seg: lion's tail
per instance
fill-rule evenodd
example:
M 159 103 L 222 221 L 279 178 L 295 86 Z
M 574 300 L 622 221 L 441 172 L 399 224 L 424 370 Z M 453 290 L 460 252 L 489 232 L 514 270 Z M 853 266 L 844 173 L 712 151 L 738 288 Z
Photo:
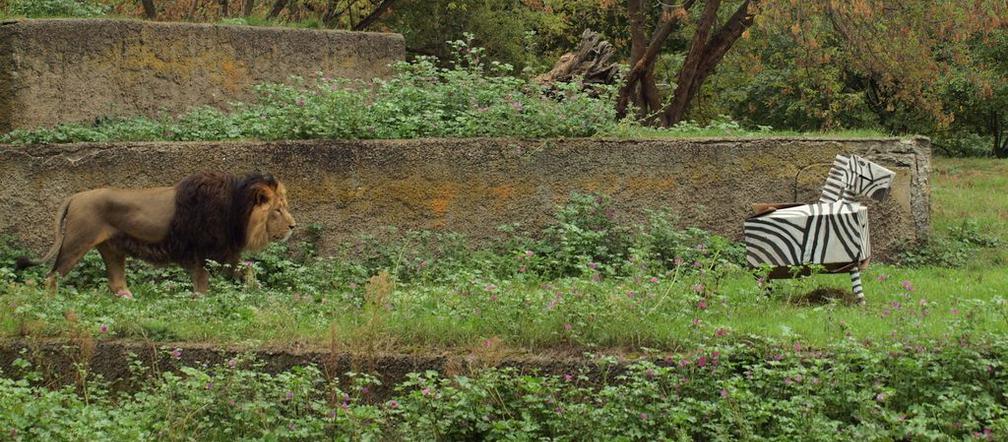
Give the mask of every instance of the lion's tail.
M 48 252 L 43 256 L 37 259 L 33 259 L 27 256 L 18 257 L 15 263 L 15 271 L 19 271 L 24 269 L 51 261 L 56 257 L 63 245 L 65 221 L 68 211 L 71 198 L 67 198 L 63 203 L 55 219 L 55 238 L 53 243 Z

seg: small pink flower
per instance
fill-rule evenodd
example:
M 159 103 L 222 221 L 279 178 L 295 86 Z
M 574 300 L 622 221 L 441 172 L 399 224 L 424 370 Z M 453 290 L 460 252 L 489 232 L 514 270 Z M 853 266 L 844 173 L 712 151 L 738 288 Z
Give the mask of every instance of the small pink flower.
M 728 391 L 726 389 L 722 389 L 720 392 L 720 394 L 723 399 L 727 399 L 729 395 Z
M 215 385 L 211 382 L 207 382 L 209 383 L 206 383 L 205 388 L 206 390 L 210 390 L 213 389 L 213 385 Z
M 296 105 L 300 107 L 302 107 L 305 105 L 305 101 L 304 98 L 299 97 L 296 101 Z
M 428 396 L 432 393 L 431 392 L 430 388 L 426 387 L 421 390 L 422 395 L 427 396 Z
M 956 308 L 952 308 L 950 311 L 951 314 L 953 315 L 957 315 L 959 314 L 959 310 Z
M 704 367 L 706 366 L 708 361 L 706 356 L 702 355 L 698 358 L 697 363 L 698 367 Z
M 563 377 L 564 381 L 569 382 L 570 382 L 573 380 L 573 376 L 570 374 L 564 374 Z
M 597 269 L 599 265 L 598 263 L 594 262 L 589 262 L 588 265 L 589 268 L 593 270 Z
M 527 266 L 523 265 L 519 267 L 518 272 L 521 273 L 525 273 L 526 271 L 526 267 Z
M 391 400 L 388 402 L 388 406 L 393 409 L 397 409 L 399 407 L 399 403 L 395 400 Z
M 702 299 L 698 302 L 697 307 L 700 310 L 706 310 L 707 308 L 708 307 L 705 299 Z
M 693 262 L 692 265 L 693 268 L 701 268 L 702 266 L 701 262 L 697 260 Z
M 227 361 L 227 366 L 232 369 L 233 369 L 236 367 L 237 363 L 237 359 L 236 358 L 232 358 Z
M 695 327 L 699 327 L 701 325 L 702 321 L 698 318 L 694 318 L 692 321 L 692 325 Z
M 727 335 L 727 330 L 726 330 L 723 328 L 719 328 L 715 330 L 715 336 L 718 337 L 723 337 Z
M 881 283 L 881 282 L 885 282 L 888 278 L 888 275 L 882 274 L 881 274 L 877 277 L 877 281 Z
M 785 377 L 784 379 L 784 383 L 787 385 L 791 385 L 793 382 L 791 378 L 789 377 Z
M 687 359 L 682 359 L 681 361 L 680 359 L 679 366 L 681 367 L 685 367 L 691 364 L 691 363 L 692 362 Z
M 530 251 L 532 250 L 527 250 L 524 252 L 524 256 L 528 258 L 534 256 L 534 252 Z
M 795 352 L 800 352 L 802 349 L 802 347 L 800 343 L 799 342 L 795 342 L 793 347 Z
M 182 350 L 180 348 L 176 348 L 169 354 L 175 359 L 180 359 L 182 354 Z
M 653 380 L 655 376 L 655 373 L 653 369 L 649 368 L 644 373 L 646 379 L 651 380 Z
M 101 334 L 102 333 L 107 333 L 109 330 L 109 328 L 107 324 L 101 324 L 99 328 Z
M 876 401 L 881 402 L 885 401 L 886 397 L 887 396 L 883 393 L 878 393 L 875 398 Z
M 651 277 L 649 280 L 649 282 L 653 284 L 657 284 L 659 281 L 660 280 L 656 277 Z
M 489 299 L 491 302 L 495 302 L 499 299 L 498 298 L 496 294 L 492 295 L 491 295 Z
M 649 419 L 649 415 L 646 413 L 641 412 L 639 416 L 641 420 L 647 420 Z
M 696 293 L 703 293 L 705 288 L 703 284 L 702 283 L 698 283 L 692 286 L 692 290 Z
M 286 400 L 292 400 L 294 396 L 294 393 L 291 391 L 287 391 L 286 396 Z
M 913 287 L 911 282 L 908 280 L 905 280 L 901 281 L 901 286 L 907 291 L 913 291 Z
M 628 291 L 627 290 L 626 295 L 629 299 L 633 299 L 635 295 L 636 294 L 632 291 Z
M 901 307 L 901 303 L 897 301 L 893 301 L 891 304 L 892 308 L 897 309 L 898 309 Z
M 565 331 L 571 331 L 572 329 L 572 324 L 568 323 L 565 323 L 564 326 Z

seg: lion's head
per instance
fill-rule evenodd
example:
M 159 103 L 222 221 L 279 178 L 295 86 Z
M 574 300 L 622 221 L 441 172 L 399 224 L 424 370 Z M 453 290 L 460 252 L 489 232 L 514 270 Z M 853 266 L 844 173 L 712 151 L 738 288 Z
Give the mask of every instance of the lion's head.
M 254 206 L 252 207 L 248 221 L 246 233 L 247 234 L 245 248 L 250 251 L 260 250 L 273 241 L 286 241 L 291 235 L 296 226 L 296 222 L 288 209 L 286 189 L 283 184 L 271 176 L 265 176 L 261 182 L 254 184 L 253 189 Z

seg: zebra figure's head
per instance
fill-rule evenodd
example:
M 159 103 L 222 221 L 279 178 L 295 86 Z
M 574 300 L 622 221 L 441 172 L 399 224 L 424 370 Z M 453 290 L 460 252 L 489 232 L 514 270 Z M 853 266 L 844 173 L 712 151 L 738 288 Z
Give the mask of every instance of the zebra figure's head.
M 823 193 L 820 202 L 852 201 L 855 197 L 866 196 L 880 201 L 887 197 L 895 175 L 892 171 L 882 166 L 856 155 L 847 156 L 838 154 L 823 189 Z

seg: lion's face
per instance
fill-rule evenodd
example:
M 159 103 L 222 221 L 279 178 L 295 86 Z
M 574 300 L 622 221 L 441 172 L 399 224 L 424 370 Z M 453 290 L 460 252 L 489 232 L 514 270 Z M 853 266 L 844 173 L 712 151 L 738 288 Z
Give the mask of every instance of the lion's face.
M 291 235 L 297 223 L 289 212 L 285 186 L 279 182 L 276 189 L 264 188 L 260 190 L 264 196 L 263 201 L 254 208 L 249 220 L 247 248 L 254 251 L 265 247 L 269 242 L 278 241 L 286 241 Z

